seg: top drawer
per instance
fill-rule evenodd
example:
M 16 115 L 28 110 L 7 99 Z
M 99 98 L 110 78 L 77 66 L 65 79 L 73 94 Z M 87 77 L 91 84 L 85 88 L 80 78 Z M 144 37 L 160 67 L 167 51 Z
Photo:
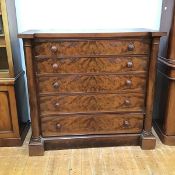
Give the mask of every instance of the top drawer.
M 35 56 L 43 56 L 54 57 L 52 56 L 59 57 L 74 57 L 72 56 L 79 57 L 85 56 L 110 55 L 120 55 L 141 54 L 149 54 L 149 46 L 150 40 L 146 39 L 125 39 L 121 40 L 78 40 L 80 41 L 74 40 L 69 41 L 61 40 L 57 41 L 53 40 L 36 40 L 35 43 Z

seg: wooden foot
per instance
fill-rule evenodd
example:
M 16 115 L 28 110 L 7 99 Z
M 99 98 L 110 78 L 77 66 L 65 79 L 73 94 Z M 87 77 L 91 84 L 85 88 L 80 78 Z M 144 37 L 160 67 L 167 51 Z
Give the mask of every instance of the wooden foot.
M 144 150 L 148 150 L 155 149 L 156 143 L 156 139 L 154 135 L 153 135 L 151 131 L 150 132 L 144 131 L 143 131 L 142 135 L 141 133 L 140 144 L 142 149 Z
M 43 140 L 39 137 L 40 138 L 35 138 L 31 137 L 29 145 L 29 156 L 43 156 L 44 154 L 44 144 Z
M 171 146 L 175 146 L 175 135 L 168 135 L 164 134 L 163 130 L 160 123 L 158 121 L 154 121 L 154 128 L 161 141 L 163 144 Z
M 30 127 L 30 123 L 29 121 L 25 123 L 24 123 L 22 127 L 21 125 L 21 132 L 19 137 L 15 137 L 9 138 L 10 137 L 6 138 L 0 138 L 0 147 L 14 147 L 21 146 L 23 143 L 25 139 L 27 134 Z

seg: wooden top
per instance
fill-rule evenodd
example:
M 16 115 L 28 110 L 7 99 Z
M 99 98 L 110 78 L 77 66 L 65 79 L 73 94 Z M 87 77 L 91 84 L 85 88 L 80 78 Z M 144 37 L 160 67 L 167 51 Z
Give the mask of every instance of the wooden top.
M 20 38 L 89 38 L 98 37 L 102 38 L 119 37 L 134 37 L 132 36 L 139 37 L 144 37 L 151 36 L 158 37 L 165 36 L 166 34 L 165 32 L 161 32 L 148 29 L 138 28 L 134 29 L 117 29 L 105 30 L 101 29 L 91 30 L 79 30 L 81 31 L 75 30 L 77 31 L 71 30 L 51 30 L 47 31 L 35 30 L 30 30 L 22 33 L 17 36 Z

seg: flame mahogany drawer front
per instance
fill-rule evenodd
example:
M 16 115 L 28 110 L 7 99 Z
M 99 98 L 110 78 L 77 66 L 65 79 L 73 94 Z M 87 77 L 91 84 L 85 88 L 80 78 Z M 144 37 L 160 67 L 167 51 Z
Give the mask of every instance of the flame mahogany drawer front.
M 129 114 L 125 115 L 119 114 L 110 114 L 82 115 L 78 114 L 80 115 L 69 115 L 53 116 L 49 116 L 41 118 L 41 122 L 42 134 L 44 137 L 53 136 L 73 135 L 92 134 L 101 134 L 132 133 L 139 133 L 142 131 L 143 127 L 143 115 L 141 114 Z
M 92 73 L 96 72 L 107 73 L 123 73 L 128 72 L 143 71 L 147 71 L 147 67 L 148 57 L 144 56 L 120 57 L 115 56 L 113 57 L 96 57 L 88 58 L 90 57 L 72 58 L 74 57 L 68 58 L 54 58 L 42 56 L 37 56 L 35 60 L 36 62 L 36 70 L 37 74 L 52 73 Z
M 124 112 L 133 111 L 144 112 L 144 94 L 140 93 L 126 93 L 124 94 L 94 94 L 66 95 L 48 96 L 44 96 L 40 97 L 40 111 L 41 115 L 44 115 L 56 113 L 70 113 L 85 112 L 83 113 L 90 112 L 117 112 L 126 111 Z
M 39 91 L 41 93 L 52 93 L 57 92 L 61 93 L 78 92 L 112 92 L 125 91 L 127 92 L 132 91 L 136 91 L 145 92 L 146 78 L 146 72 L 145 74 L 127 75 L 98 75 L 100 74 L 94 75 L 85 75 L 65 74 L 59 74 L 56 76 L 42 76 L 38 77 L 38 81 Z
M 62 40 L 55 41 L 51 40 L 35 40 L 34 49 L 35 47 L 35 56 L 59 57 L 80 57 L 84 56 L 105 55 L 120 55 L 141 54 L 149 54 L 150 49 L 149 44 L 150 46 L 150 40 L 146 39 L 137 39 L 131 38 L 133 39 L 128 39 L 108 40 L 80 40 L 78 41 L 74 40 L 70 40 L 66 41 Z

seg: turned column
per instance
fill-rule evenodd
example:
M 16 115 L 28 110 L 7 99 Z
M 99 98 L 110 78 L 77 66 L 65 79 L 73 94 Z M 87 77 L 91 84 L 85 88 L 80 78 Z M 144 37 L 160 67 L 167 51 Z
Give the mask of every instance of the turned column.
M 152 40 L 150 57 L 149 60 L 149 65 L 148 63 L 149 69 L 147 83 L 146 103 L 146 107 L 144 125 L 144 129 L 141 136 L 141 145 L 142 149 L 148 149 L 146 150 L 153 149 L 154 149 L 156 144 L 156 140 L 153 134 L 152 133 L 152 127 L 153 109 L 154 104 L 155 88 L 156 76 L 157 66 L 158 50 L 159 48 L 160 36 L 153 36 Z
M 29 94 L 30 104 L 30 112 L 32 127 L 32 136 L 29 145 L 29 155 L 31 156 L 35 155 L 42 156 L 44 153 L 44 145 L 41 136 L 40 136 L 41 134 L 39 118 L 38 107 L 38 103 L 37 98 L 38 100 L 36 89 L 37 89 L 36 86 L 35 69 L 34 65 L 33 60 L 32 48 L 31 39 L 23 39 L 24 43 L 25 58 L 26 64 L 27 75 L 28 85 Z
M 160 37 L 153 37 L 152 43 L 150 56 L 149 63 L 149 73 L 148 71 L 149 77 L 147 84 L 146 104 L 146 114 L 144 124 L 144 128 L 145 132 L 151 132 L 152 126 L 153 108 L 154 103 L 155 89 L 156 75 L 157 69 L 157 65 L 158 53 L 159 47 Z
M 32 140 L 36 140 L 36 141 L 40 139 L 40 129 L 39 120 L 38 109 L 37 104 L 38 106 L 37 97 L 36 86 L 35 73 L 32 56 L 32 49 L 31 40 L 29 39 L 24 39 L 24 45 L 25 57 L 26 67 L 27 75 L 28 87 L 30 103 L 30 114 L 32 126 Z

